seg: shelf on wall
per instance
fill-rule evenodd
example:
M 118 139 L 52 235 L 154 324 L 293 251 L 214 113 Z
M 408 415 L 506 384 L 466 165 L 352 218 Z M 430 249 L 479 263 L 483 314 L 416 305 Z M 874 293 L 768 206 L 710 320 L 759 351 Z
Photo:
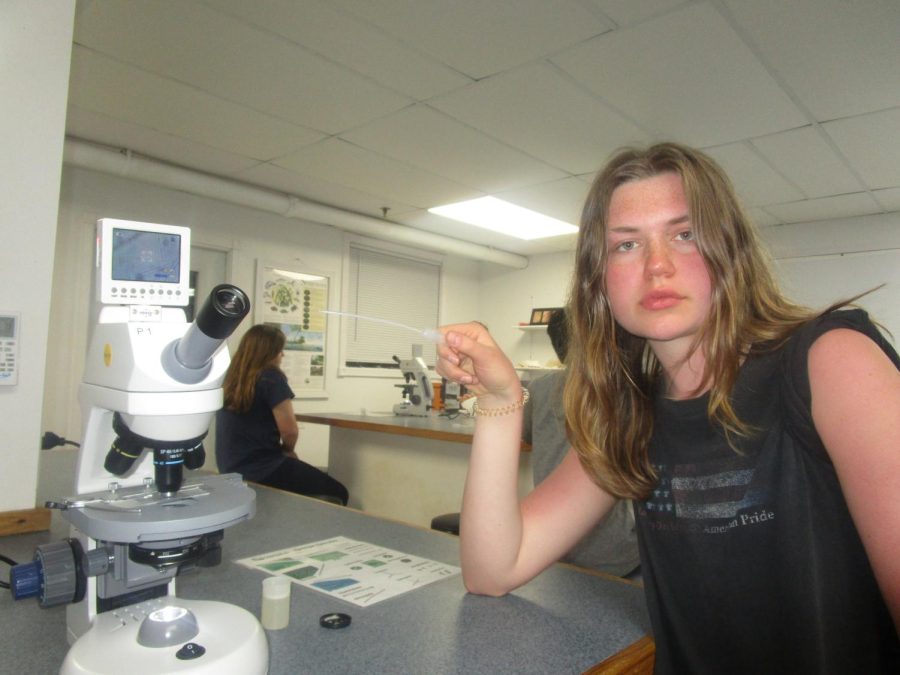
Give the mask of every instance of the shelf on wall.
M 523 331 L 546 331 L 548 325 L 533 325 L 529 324 L 527 325 L 516 325 L 515 327 Z

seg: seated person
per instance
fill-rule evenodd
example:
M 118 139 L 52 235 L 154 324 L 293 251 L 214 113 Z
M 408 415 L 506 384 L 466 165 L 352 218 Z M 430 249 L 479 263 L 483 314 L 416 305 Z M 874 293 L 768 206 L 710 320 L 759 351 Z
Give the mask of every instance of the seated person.
M 220 472 L 238 472 L 246 479 L 276 488 L 346 505 L 349 495 L 345 486 L 325 473 L 298 458 L 294 449 L 299 433 L 292 405 L 294 395 L 280 366 L 284 355 L 285 335 L 277 327 L 262 324 L 251 327 L 243 337 L 227 371 L 224 382 L 224 407 L 216 415 L 216 459 Z
M 565 371 L 557 371 L 537 378 L 528 384 L 530 398 L 524 409 L 523 440 L 532 444 L 532 457 L 533 477 L 535 485 L 543 481 L 563 459 L 570 446 L 566 433 L 563 403 L 563 390 L 566 375 Z M 597 569 L 618 576 L 630 575 L 640 566 L 633 508 L 630 500 L 619 500 L 604 519 L 564 557 L 563 561 L 584 567 Z M 553 348 L 561 362 L 565 362 L 568 340 L 565 309 L 553 314 L 547 329 Z

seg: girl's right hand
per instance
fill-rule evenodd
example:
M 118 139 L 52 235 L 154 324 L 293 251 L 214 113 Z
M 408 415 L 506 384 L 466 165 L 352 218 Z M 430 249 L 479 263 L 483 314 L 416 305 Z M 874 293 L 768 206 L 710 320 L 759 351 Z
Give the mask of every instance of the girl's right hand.
M 499 348 L 484 325 L 476 321 L 471 323 L 447 325 L 439 328 L 445 339 L 443 343 L 437 345 L 438 362 L 435 369 L 441 376 L 464 385 L 480 398 L 488 396 L 492 399 L 490 407 L 505 405 L 519 401 L 522 395 L 520 381 L 512 364 L 506 355 Z

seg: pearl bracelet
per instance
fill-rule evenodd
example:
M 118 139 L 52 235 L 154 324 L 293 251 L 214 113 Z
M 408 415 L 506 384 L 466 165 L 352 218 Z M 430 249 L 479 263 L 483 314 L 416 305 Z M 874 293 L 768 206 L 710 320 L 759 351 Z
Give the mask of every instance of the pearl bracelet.
M 503 407 L 486 409 L 480 407 L 476 398 L 472 408 L 472 416 L 496 417 L 511 414 L 519 410 L 523 409 L 529 398 L 529 390 L 523 387 L 521 400 Z

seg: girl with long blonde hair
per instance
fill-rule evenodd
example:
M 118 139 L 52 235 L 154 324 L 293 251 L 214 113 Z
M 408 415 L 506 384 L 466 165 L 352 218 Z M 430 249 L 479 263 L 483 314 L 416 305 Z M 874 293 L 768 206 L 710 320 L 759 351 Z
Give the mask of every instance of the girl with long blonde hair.
M 568 551 L 622 496 L 634 499 L 642 572 L 660 673 L 893 672 L 900 670 L 900 498 L 900 357 L 863 311 L 839 304 L 819 313 L 790 302 L 777 287 L 768 261 L 724 171 L 704 153 L 672 142 L 619 152 L 597 176 L 584 207 L 568 307 L 570 342 L 564 403 L 571 450 L 555 471 L 519 504 L 517 493 L 518 440 L 525 395 L 512 365 L 480 323 L 443 326 L 446 344 L 438 347 L 438 373 L 465 385 L 478 396 L 474 440 L 461 517 L 461 557 L 465 583 L 472 592 L 499 596 L 525 583 Z

